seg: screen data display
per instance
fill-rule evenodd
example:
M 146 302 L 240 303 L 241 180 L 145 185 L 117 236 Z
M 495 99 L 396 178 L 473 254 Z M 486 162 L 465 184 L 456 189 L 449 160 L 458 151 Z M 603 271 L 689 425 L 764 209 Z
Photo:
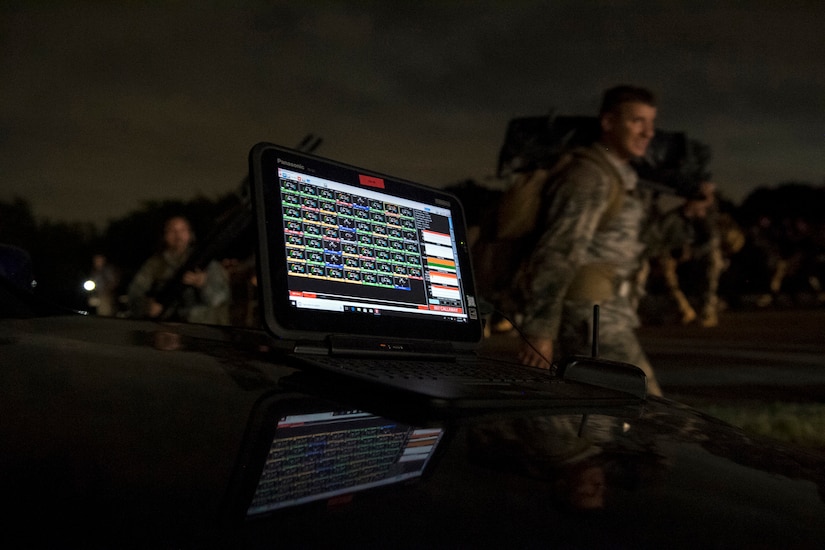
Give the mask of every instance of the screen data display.
M 290 306 L 302 309 L 315 309 L 373 315 L 430 316 L 460 322 L 468 321 L 467 304 L 462 292 L 461 270 L 458 264 L 452 213 L 448 208 L 394 196 L 366 187 L 358 187 L 306 174 L 295 170 L 277 167 L 280 190 Z

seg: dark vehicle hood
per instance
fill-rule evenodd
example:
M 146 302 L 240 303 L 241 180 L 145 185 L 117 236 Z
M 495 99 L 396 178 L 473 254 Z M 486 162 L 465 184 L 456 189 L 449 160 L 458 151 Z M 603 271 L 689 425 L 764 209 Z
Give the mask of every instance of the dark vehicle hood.
M 278 379 L 279 367 L 261 364 L 243 349 L 254 344 L 233 344 L 233 332 L 215 328 L 72 316 L 0 321 L 0 379 L 4 394 L 0 407 L 0 429 L 4 448 L 0 468 L 3 473 L 0 493 L 27 516 L 34 511 L 47 524 L 56 519 L 65 519 L 65 528 L 94 529 L 156 525 L 169 530 L 179 526 L 207 526 L 216 518 L 255 400 Z
M 0 320 L 0 438 L 0 494 L 13 512 L 7 516 L 8 526 L 37 524 L 34 534 L 54 543 L 85 542 L 92 546 L 202 546 L 337 545 L 451 546 L 484 545 L 610 547 L 817 547 L 825 538 L 825 456 L 752 438 L 722 422 L 672 401 L 651 398 L 639 409 L 610 414 L 542 411 L 464 419 L 452 425 L 449 445 L 426 481 L 357 497 L 343 507 L 304 506 L 254 522 L 231 522 L 233 485 L 247 468 L 242 450 L 253 433 L 256 405 L 265 395 L 294 396 L 278 382 L 295 371 L 273 360 L 267 335 L 253 330 L 70 316 Z M 583 464 L 599 470 L 603 504 L 587 511 L 571 504 L 569 480 Z

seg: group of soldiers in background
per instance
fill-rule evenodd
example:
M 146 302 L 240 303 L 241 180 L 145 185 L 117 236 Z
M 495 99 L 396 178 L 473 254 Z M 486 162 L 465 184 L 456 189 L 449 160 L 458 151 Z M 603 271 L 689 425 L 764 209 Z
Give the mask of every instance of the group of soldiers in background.
M 805 307 L 825 305 L 825 219 L 817 207 L 825 197 L 825 187 L 791 183 L 774 188 L 758 190 L 737 207 L 720 198 L 713 187 L 701 186 L 698 194 L 679 198 L 682 204 L 657 218 L 659 245 L 651 256 L 651 274 L 646 285 L 641 314 L 647 324 L 678 322 L 686 324 L 696 322 L 705 327 L 716 326 L 720 310 L 753 307 Z M 716 197 L 707 203 L 703 195 Z
M 739 251 L 744 245 L 744 235 L 729 213 L 720 212 L 716 194 L 716 184 L 706 181 L 701 183 L 678 205 L 652 221 L 648 260 L 649 269 L 642 298 L 646 307 L 647 321 L 651 322 L 657 317 L 659 322 L 667 320 L 669 311 L 675 308 L 678 321 L 683 324 L 697 323 L 706 328 L 718 325 L 720 308 L 719 289 L 720 278 L 731 256 Z
M 825 188 L 803 185 L 805 193 L 793 192 L 799 183 L 760 191 L 766 196 L 756 204 L 746 199 L 746 204 L 735 206 L 713 182 L 702 182 L 692 193 L 663 195 L 656 199 L 649 238 L 648 269 L 642 276 L 639 297 L 639 312 L 644 324 L 693 324 L 703 327 L 715 327 L 719 322 L 719 314 L 727 308 L 782 306 L 817 306 L 825 304 L 825 224 L 805 212 L 805 203 L 820 204 L 825 195 Z M 485 238 L 481 229 L 503 192 L 468 179 L 449 188 L 463 200 L 471 233 L 477 240 Z M 511 322 L 494 313 L 489 325 L 493 333 L 512 329 Z M 769 204 L 785 205 L 783 212 L 769 212 Z M 787 199 L 802 196 L 799 203 Z
M 696 195 L 662 197 L 649 255 L 648 267 L 639 301 L 640 315 L 644 324 L 681 323 L 713 328 L 719 321 L 719 313 L 726 308 L 780 306 L 785 304 L 818 305 L 825 303 L 825 232 L 822 225 L 805 218 L 802 205 L 792 205 L 787 209 L 794 215 L 772 216 L 768 213 L 743 215 L 729 202 L 720 196 L 713 184 L 699 186 Z M 248 257 L 241 259 L 226 258 L 222 261 L 232 284 L 231 323 L 249 326 L 256 325 L 257 304 L 254 283 L 254 265 Z M 101 315 L 125 315 L 123 300 L 125 293 L 122 286 L 130 281 L 100 255 L 96 255 L 89 278 L 97 283 L 96 290 L 88 293 L 90 309 Z M 462 198 L 471 234 L 478 240 L 481 225 L 501 196 L 501 192 L 466 180 L 449 188 Z M 510 330 L 510 322 L 494 315 L 489 326 L 494 331 Z M 769 201 L 780 205 L 784 200 L 777 198 Z

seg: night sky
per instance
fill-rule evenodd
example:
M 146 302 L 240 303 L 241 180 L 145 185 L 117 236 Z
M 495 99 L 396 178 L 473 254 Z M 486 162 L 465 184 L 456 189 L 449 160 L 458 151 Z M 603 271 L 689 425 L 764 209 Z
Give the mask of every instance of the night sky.
M 309 132 L 324 138 L 317 154 L 436 186 L 471 178 L 490 184 L 508 121 L 515 117 L 548 114 L 593 115 L 605 88 L 624 82 L 648 86 L 660 96 L 659 126 L 709 144 L 713 153 L 710 169 L 721 191 L 736 202 L 756 187 L 797 180 L 821 185 L 825 177 L 825 3 L 667 1 L 443 2 L 158 2 L 129 4 L 64 2 L 32 3 L 11 1 L 0 4 L 0 200 L 25 197 L 39 218 L 104 224 L 154 199 L 215 198 L 237 189 L 247 170 L 247 151 L 260 140 L 294 147 Z

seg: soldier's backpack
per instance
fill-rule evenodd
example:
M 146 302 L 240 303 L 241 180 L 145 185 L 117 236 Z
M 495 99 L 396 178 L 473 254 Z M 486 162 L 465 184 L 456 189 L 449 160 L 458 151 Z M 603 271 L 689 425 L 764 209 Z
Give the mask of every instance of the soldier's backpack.
M 621 177 L 613 166 L 599 154 L 587 147 L 579 147 L 563 154 L 551 168 L 538 168 L 532 171 L 519 174 L 501 197 L 496 213 L 496 223 L 495 238 L 499 240 L 507 240 L 522 239 L 534 232 L 539 221 L 541 211 L 546 208 L 556 186 L 576 158 L 585 158 L 599 165 L 605 174 L 610 174 L 611 190 L 607 208 L 600 222 L 600 227 L 611 220 L 621 208 L 624 194 Z
M 518 310 L 517 298 L 513 288 L 519 272 L 539 237 L 542 212 L 547 210 L 556 186 L 562 181 L 566 172 L 577 158 L 597 163 L 611 183 L 611 191 L 607 207 L 599 223 L 601 228 L 615 217 L 621 209 L 624 197 L 623 186 L 620 174 L 603 156 L 589 147 L 578 147 L 565 153 L 549 168 L 540 168 L 519 174 L 501 197 L 478 242 L 473 246 L 473 261 L 477 278 L 477 284 L 481 296 L 499 310 L 507 314 Z M 609 275 L 600 274 L 596 277 L 582 275 L 578 282 L 590 287 L 590 281 L 606 279 Z M 592 295 L 590 288 L 581 291 Z

